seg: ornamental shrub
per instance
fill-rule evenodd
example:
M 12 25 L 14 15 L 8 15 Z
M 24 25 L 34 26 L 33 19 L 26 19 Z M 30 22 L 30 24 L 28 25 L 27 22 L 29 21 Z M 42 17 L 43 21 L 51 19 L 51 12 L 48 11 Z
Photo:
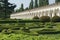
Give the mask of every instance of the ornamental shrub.
M 60 22 L 60 17 L 58 16 L 54 16 L 52 19 L 53 22 Z
M 40 21 L 43 22 L 49 22 L 50 21 L 50 17 L 48 16 L 42 16 L 41 18 L 40 16 Z
M 39 19 L 39 17 L 38 16 L 34 16 L 33 19 Z

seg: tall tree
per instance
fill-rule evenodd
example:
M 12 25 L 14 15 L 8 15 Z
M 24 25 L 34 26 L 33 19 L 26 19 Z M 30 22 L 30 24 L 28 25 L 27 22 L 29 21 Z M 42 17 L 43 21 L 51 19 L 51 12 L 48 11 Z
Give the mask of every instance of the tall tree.
M 30 1 L 29 8 L 30 10 L 31 8 L 31 3 Z
M 38 6 L 38 0 L 35 0 L 35 8 L 39 7 Z
M 43 3 L 43 5 L 48 5 L 49 4 L 49 0 L 44 0 Z
M 20 12 L 24 11 L 24 7 L 23 3 L 22 3 L 20 8 L 16 10 L 16 12 Z
M 48 5 L 49 4 L 49 0 L 39 0 L 39 7 L 42 6 Z
M 24 11 L 24 7 L 22 2 L 21 6 L 20 11 Z
M 16 5 L 9 3 L 8 0 L 0 0 L 0 9 L 1 7 L 0 11 L 1 9 L 0 14 L 4 16 L 0 16 L 0 17 L 5 18 L 9 18 L 11 13 L 13 12 L 15 7 L 16 7 Z
M 31 0 L 29 7 L 29 9 L 33 9 L 33 3 L 34 5 L 33 0 Z
M 31 0 L 31 7 L 33 10 L 33 0 Z
M 55 0 L 56 3 L 60 2 L 60 0 Z
M 39 7 L 43 5 L 43 1 L 41 0 L 39 0 Z
M 25 10 L 28 10 L 30 8 L 26 7 Z

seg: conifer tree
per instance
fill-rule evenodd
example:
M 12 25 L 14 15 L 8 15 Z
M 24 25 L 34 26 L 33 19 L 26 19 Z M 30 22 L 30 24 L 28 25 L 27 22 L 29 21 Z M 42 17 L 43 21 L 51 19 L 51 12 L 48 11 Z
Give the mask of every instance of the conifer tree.
M 20 11 L 24 11 L 24 7 L 22 2 L 21 6 Z
M 49 0 L 39 0 L 39 7 L 42 6 L 48 5 L 49 4 Z
M 15 7 L 16 7 L 16 5 L 9 3 L 8 0 L 0 0 L 0 11 L 1 9 L 0 14 L 0 18 L 9 18 L 11 13 L 13 12 Z
M 38 0 L 35 0 L 35 8 L 39 7 L 38 6 Z
M 29 7 L 29 9 L 33 9 L 33 4 L 34 6 L 33 0 L 31 0 Z
M 60 0 L 55 0 L 56 3 L 60 2 Z

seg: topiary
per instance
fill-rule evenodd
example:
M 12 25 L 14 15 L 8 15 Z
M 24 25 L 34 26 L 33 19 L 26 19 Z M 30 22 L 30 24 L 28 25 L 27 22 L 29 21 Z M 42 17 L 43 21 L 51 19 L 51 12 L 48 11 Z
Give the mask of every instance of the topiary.
M 60 22 L 60 17 L 58 16 L 54 16 L 52 19 L 53 22 Z
M 40 21 L 43 22 L 49 22 L 50 21 L 50 17 L 48 16 L 42 16 L 41 18 L 40 16 Z
M 34 16 L 33 19 L 39 19 L 39 17 L 38 16 Z

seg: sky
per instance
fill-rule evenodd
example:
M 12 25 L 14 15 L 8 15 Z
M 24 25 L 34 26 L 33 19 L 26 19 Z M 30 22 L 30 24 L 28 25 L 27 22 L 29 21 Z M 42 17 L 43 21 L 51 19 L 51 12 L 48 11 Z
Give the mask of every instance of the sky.
M 9 0 L 9 2 L 17 5 L 18 6 L 14 9 L 19 9 L 22 2 L 24 4 L 24 8 L 28 7 L 31 0 Z M 49 4 L 55 3 L 55 0 L 49 0 Z

